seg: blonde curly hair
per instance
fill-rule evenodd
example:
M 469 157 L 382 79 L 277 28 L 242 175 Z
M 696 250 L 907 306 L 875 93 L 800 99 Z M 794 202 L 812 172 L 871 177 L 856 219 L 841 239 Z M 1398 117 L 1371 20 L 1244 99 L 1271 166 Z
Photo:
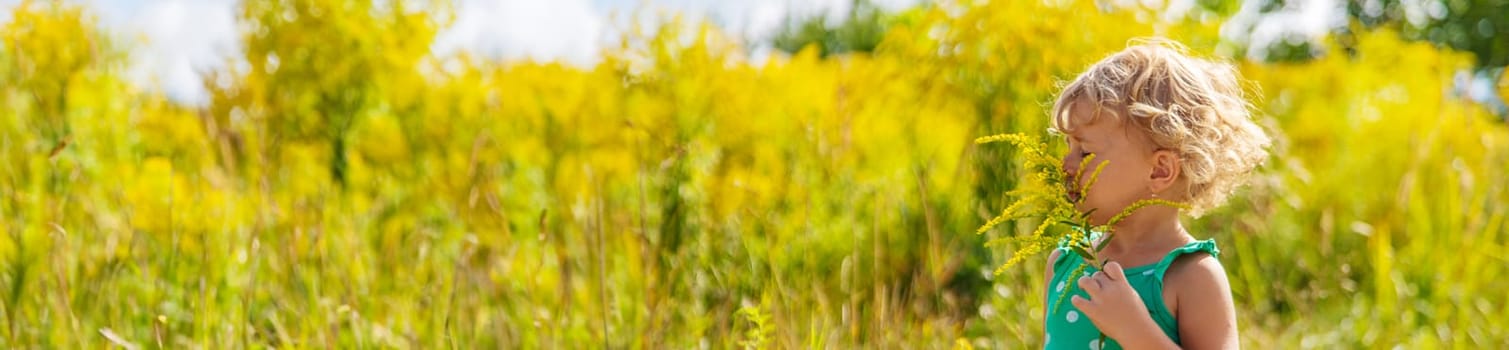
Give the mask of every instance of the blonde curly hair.
M 1052 125 L 1055 130 L 1063 132 L 1071 128 L 1068 112 L 1073 103 L 1083 98 L 1099 104 L 1096 116 L 1103 114 L 1131 123 L 1159 147 L 1175 151 L 1179 156 L 1187 197 L 1191 215 L 1198 216 L 1224 202 L 1233 191 L 1245 182 L 1246 175 L 1266 159 L 1270 138 L 1252 119 L 1248 103 L 1235 67 L 1229 63 L 1193 57 L 1178 43 L 1160 39 L 1141 39 L 1133 42 L 1129 47 L 1094 64 L 1063 89 L 1052 109 Z M 1122 111 L 1130 118 L 1122 118 Z

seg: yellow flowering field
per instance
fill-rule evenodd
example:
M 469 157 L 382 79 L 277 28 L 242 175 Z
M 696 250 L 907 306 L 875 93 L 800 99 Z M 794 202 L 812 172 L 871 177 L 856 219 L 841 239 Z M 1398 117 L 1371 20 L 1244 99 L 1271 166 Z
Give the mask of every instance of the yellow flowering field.
M 432 54 L 428 48 L 454 15 L 448 1 L 286 0 L 239 4 L 241 58 L 203 77 L 211 97 L 204 106 L 184 106 L 124 78 L 131 46 L 101 30 L 93 13 L 65 3 L 23 1 L 0 31 L 0 348 L 737 348 L 1031 348 L 1042 344 L 1043 257 L 994 273 L 1013 250 L 984 242 L 1033 232 L 1038 222 L 1009 220 L 978 236 L 975 230 L 1012 202 L 1004 193 L 1026 178 L 1010 148 L 974 144 L 976 137 L 1015 132 L 1046 136 L 1047 114 L 1060 83 L 1137 37 L 1169 36 L 1208 58 L 1224 54 L 1219 18 L 1160 19 L 1154 10 L 1068 1 L 952 2 L 897 12 L 875 52 L 821 56 L 815 48 L 754 59 L 746 43 L 711 24 L 682 21 L 632 27 L 590 66 Z M 1453 92 L 1453 74 L 1474 64 L 1470 55 L 1402 39 L 1389 29 L 1332 39 L 1324 56 L 1305 62 L 1265 63 L 1230 57 L 1248 80 L 1260 121 L 1276 139 L 1273 154 L 1249 185 L 1224 207 L 1185 222 L 1197 237 L 1218 239 L 1236 300 L 1243 346 L 1255 348 L 1467 348 L 1509 343 L 1509 222 L 1509 127 L 1483 107 Z

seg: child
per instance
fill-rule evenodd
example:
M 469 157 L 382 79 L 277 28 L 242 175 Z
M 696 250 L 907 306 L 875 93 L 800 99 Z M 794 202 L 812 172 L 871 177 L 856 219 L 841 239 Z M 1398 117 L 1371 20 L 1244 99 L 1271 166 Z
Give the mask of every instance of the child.
M 1220 204 L 1245 176 L 1265 159 L 1269 139 L 1251 119 L 1234 66 L 1189 56 L 1177 43 L 1143 41 L 1094 64 L 1065 88 L 1052 109 L 1053 130 L 1066 135 L 1069 151 L 1063 160 L 1065 171 L 1075 175 L 1083 158 L 1095 154 L 1091 168 L 1103 161 L 1109 162 L 1078 208 L 1082 213 L 1095 208 L 1090 223 L 1102 224 L 1137 200 L 1162 199 L 1187 203 L 1193 216 Z M 1062 247 L 1051 254 L 1048 266 L 1045 349 L 1176 349 L 1238 348 L 1236 320 L 1230 288 L 1213 240 L 1196 240 L 1181 226 L 1178 207 L 1151 206 L 1138 210 L 1112 228 L 1115 236 L 1098 254 L 1105 264 L 1104 272 L 1096 268 L 1101 262 L 1089 262 Z M 1076 281 L 1067 280 L 1083 264 L 1089 264 Z M 1070 298 L 1067 303 L 1056 303 L 1061 296 Z

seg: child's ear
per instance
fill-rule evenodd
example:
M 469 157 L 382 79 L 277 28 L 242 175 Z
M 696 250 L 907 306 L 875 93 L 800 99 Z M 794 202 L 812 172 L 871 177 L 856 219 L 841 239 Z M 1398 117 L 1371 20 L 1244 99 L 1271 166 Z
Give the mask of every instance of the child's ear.
M 1153 152 L 1152 163 L 1152 169 L 1149 181 L 1150 191 L 1155 194 L 1160 193 L 1170 188 L 1176 183 L 1181 171 L 1181 163 L 1178 154 L 1172 150 L 1161 149 Z

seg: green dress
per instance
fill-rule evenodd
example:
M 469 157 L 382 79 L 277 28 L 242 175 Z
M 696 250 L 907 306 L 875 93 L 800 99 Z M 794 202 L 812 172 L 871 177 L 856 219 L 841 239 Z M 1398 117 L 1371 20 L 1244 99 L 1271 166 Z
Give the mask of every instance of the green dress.
M 1059 259 L 1053 263 L 1054 277 L 1047 292 L 1047 316 L 1045 324 L 1045 349 L 1068 349 L 1083 350 L 1118 349 L 1122 348 L 1112 339 L 1106 338 L 1107 344 L 1100 344 L 1101 334 L 1089 318 L 1076 309 L 1070 301 L 1073 295 L 1089 298 L 1076 282 L 1079 277 L 1093 274 L 1098 270 L 1093 264 L 1087 265 L 1081 275 L 1071 277 L 1075 270 L 1086 264 L 1085 260 L 1065 247 L 1060 247 Z M 1163 278 L 1169 267 L 1179 255 L 1205 252 L 1216 258 L 1220 252 L 1212 239 L 1190 243 L 1172 250 L 1157 263 L 1141 266 L 1124 268 L 1128 282 L 1138 293 L 1151 316 L 1162 331 L 1176 343 L 1180 343 L 1177 321 L 1163 301 Z

